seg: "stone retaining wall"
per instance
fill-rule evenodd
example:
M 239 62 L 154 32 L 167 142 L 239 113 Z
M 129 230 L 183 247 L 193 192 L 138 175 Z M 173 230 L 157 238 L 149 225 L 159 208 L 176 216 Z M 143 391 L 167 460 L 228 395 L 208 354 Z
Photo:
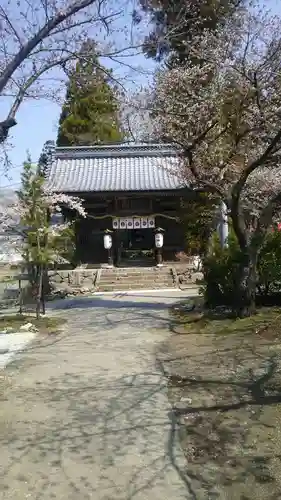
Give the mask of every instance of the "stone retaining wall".
M 177 274 L 177 278 L 180 288 L 188 287 L 191 284 L 198 284 L 198 282 L 202 281 L 203 277 L 202 268 L 202 264 L 201 260 L 197 255 L 188 261 L 188 263 L 177 263 L 174 267 Z
M 95 291 L 96 287 L 96 282 L 98 270 L 94 269 L 88 269 L 78 268 L 74 270 L 65 270 L 49 271 L 49 277 L 50 283 L 53 293 L 57 294 L 68 295 L 75 295 L 86 294 Z

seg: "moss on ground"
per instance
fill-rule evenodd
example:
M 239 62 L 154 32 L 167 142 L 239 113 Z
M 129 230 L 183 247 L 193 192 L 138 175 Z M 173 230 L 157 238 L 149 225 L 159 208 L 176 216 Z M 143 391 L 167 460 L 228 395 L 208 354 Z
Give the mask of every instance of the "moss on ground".
M 13 314 L 9 315 L 0 315 L 0 330 L 4 330 L 6 328 L 10 328 L 17 329 L 24 325 L 28 323 L 32 323 L 40 332 L 52 334 L 57 332 L 60 328 L 66 321 L 64 318 L 42 316 L 37 320 L 35 316 L 22 314 Z
M 268 308 L 259 308 L 256 314 L 247 318 L 233 318 L 228 314 L 221 312 L 214 312 L 208 311 L 204 312 L 198 303 L 194 305 L 194 309 L 189 311 L 192 307 L 192 303 L 180 303 L 174 306 L 171 310 L 171 315 L 175 333 L 184 334 L 202 334 L 219 335 L 240 334 L 254 334 L 262 335 L 269 338 L 278 336 L 281 332 L 281 309 L 276 307 Z

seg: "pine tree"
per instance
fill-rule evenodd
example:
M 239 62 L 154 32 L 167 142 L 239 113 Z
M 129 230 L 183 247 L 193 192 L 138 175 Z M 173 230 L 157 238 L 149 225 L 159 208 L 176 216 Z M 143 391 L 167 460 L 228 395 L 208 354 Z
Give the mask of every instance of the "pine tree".
M 189 46 L 194 36 L 203 33 L 204 30 L 216 30 L 227 18 L 229 14 L 241 4 L 245 0 L 139 0 L 141 10 L 150 17 L 152 29 L 148 36 L 146 37 L 143 49 L 147 57 L 153 58 L 159 61 L 165 59 L 169 66 L 181 64 L 185 63 L 189 56 Z M 141 11 L 135 11 L 133 16 L 136 23 L 140 22 L 142 17 Z
M 89 41 L 81 47 L 80 59 L 76 66 L 70 74 L 66 95 L 66 99 L 61 112 L 57 141 L 57 146 L 88 145 L 117 142 L 122 141 L 124 135 L 119 120 L 119 105 L 115 90 L 110 84 L 110 76 L 107 70 L 100 65 L 93 43 Z M 83 62 L 83 54 L 86 55 Z

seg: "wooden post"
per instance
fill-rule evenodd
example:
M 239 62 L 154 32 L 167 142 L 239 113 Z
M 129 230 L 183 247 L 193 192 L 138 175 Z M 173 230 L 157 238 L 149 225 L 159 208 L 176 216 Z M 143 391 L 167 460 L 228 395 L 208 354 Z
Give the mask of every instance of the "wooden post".
M 110 267 L 113 267 L 113 262 L 112 251 L 112 247 L 108 249 L 108 263 Z
M 43 274 L 42 269 L 42 265 L 40 265 L 38 266 L 37 275 L 37 288 L 36 307 L 36 318 L 39 319 L 40 317 L 41 306 L 42 290 Z
M 44 266 L 42 270 L 42 280 L 41 295 L 42 313 L 44 316 L 46 312 L 45 300 L 46 284 L 47 286 L 46 279 L 46 266 Z
M 163 263 L 163 261 L 162 248 L 157 248 L 156 251 L 156 262 L 157 266 L 161 266 Z
M 22 278 L 20 275 L 19 280 L 19 314 L 22 315 L 23 311 L 23 297 L 22 282 Z

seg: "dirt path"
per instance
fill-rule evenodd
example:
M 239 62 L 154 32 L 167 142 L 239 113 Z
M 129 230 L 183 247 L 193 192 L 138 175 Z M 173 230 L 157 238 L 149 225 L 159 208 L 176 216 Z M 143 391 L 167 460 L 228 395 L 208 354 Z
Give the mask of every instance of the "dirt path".
M 46 339 L 31 347 L 6 369 L 1 389 L 0 436 L 1 455 L 0 462 L 2 476 L 0 490 L 1 500 L 22 500 L 28 498 L 32 500 L 87 500 L 91 498 L 97 500 L 177 500 L 194 498 L 189 486 L 189 480 L 185 475 L 185 461 L 177 440 L 175 425 L 167 398 L 166 380 L 154 361 L 159 345 L 169 337 L 167 306 L 177 299 L 176 294 L 153 296 L 100 297 L 76 301 L 62 303 L 63 310 L 55 312 L 68 318 L 68 325 L 65 333 L 57 337 Z

